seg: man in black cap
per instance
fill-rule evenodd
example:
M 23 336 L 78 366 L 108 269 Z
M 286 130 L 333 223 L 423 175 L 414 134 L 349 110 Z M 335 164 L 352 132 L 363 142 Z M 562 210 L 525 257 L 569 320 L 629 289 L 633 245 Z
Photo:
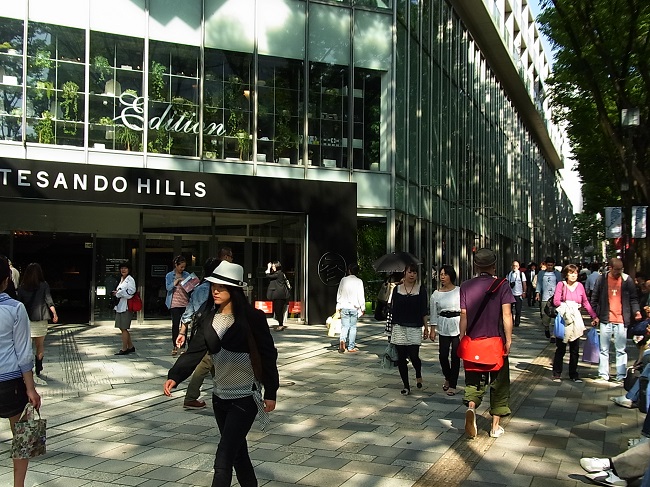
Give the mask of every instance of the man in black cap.
M 499 424 L 501 417 L 511 414 L 509 406 L 510 382 L 508 356 L 510 350 L 513 324 L 511 307 L 515 300 L 505 279 L 496 280 L 496 255 L 491 249 L 479 249 L 474 256 L 474 266 L 479 276 L 460 284 L 460 328 L 461 348 L 466 334 L 465 341 L 478 342 L 485 345 L 497 343 L 498 360 L 503 362 L 498 370 L 478 371 L 463 355 L 466 383 L 463 401 L 467 408 L 465 420 L 465 430 L 469 437 L 475 437 L 477 433 L 475 409 L 479 407 L 486 390 L 490 388 L 490 413 L 492 417 L 491 437 L 500 437 L 505 431 Z M 483 345 L 479 345 L 470 354 L 469 360 L 489 351 L 479 349 Z

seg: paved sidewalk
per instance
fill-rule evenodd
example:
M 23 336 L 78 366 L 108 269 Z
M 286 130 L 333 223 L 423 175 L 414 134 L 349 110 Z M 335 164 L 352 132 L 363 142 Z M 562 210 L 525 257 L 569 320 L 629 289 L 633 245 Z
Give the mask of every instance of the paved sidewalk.
M 413 387 L 411 396 L 400 397 L 401 382 L 397 370 L 383 371 L 378 364 L 386 344 L 382 324 L 365 317 L 358 327 L 359 354 L 338 354 L 336 338 L 328 338 L 324 325 L 290 325 L 286 331 L 274 334 L 279 352 L 281 386 L 271 424 L 263 432 L 254 427 L 247 439 L 260 485 L 271 487 L 302 485 L 323 487 L 500 486 L 575 486 L 589 484 L 577 461 L 584 455 L 615 455 L 627 447 L 628 438 L 638 438 L 644 414 L 615 406 L 609 398 L 621 394 L 622 388 L 585 380 L 583 384 L 551 382 L 550 361 L 555 348 L 544 337 L 533 309 L 525 309 L 521 327 L 515 329 L 511 366 L 513 415 L 504 422 L 506 434 L 498 439 L 488 438 L 489 420 L 485 402 L 478 410 L 479 437 L 471 441 L 465 437 L 462 392 L 451 398 L 442 391 L 443 380 L 437 360 L 437 344 L 427 343 L 422 346 L 424 389 Z M 209 486 L 218 434 L 211 407 L 195 412 L 182 409 L 185 382 L 170 399 L 162 395 L 162 384 L 172 363 L 169 322 L 147 322 L 132 328 L 136 354 L 114 357 L 120 344 L 118 332 L 111 326 L 60 326 L 52 328 L 46 340 L 45 379 L 37 388 L 43 397 L 42 415 L 48 420 L 48 454 L 31 461 L 26 485 L 78 487 L 126 485 L 146 487 Z M 0 431 L 0 486 L 11 486 L 10 434 L 7 422 Z M 595 376 L 595 367 L 580 363 L 582 377 Z M 204 398 L 210 398 L 210 383 L 205 381 Z

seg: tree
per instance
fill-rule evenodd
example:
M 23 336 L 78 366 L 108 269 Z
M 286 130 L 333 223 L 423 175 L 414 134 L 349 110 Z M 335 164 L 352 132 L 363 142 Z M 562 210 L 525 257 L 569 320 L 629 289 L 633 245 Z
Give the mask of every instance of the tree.
M 549 97 L 557 122 L 565 124 L 579 173 L 583 181 L 583 196 L 586 212 L 594 214 L 605 206 L 620 205 L 628 208 L 634 204 L 648 205 L 650 200 L 650 4 L 647 0 L 541 0 L 542 13 L 537 20 L 542 31 L 552 42 L 556 59 L 549 82 Z M 621 121 L 622 110 L 636 108 L 640 109 L 639 126 L 634 128 L 625 127 Z M 627 185 L 629 191 L 621 190 Z

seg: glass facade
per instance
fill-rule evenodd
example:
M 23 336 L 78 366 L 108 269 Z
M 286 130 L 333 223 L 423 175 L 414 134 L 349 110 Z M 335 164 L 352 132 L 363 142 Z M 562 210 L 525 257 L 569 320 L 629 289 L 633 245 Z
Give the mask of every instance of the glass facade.
M 502 73 L 494 72 L 462 15 L 446 0 L 204 0 L 181 5 L 172 0 L 118 0 L 109 4 L 95 0 L 78 5 L 72 0 L 15 0 L 0 13 L 0 146 L 7 157 L 150 170 L 234 175 L 252 178 L 310 180 L 356 184 L 358 224 L 385 225 L 385 250 L 407 250 L 420 257 L 426 268 L 448 262 L 456 267 L 462 280 L 471 274 L 471 254 L 475 247 L 490 246 L 499 252 L 502 267 L 515 256 L 524 262 L 547 253 L 560 257 L 568 251 L 572 210 L 558 183 L 556 171 L 561 156 L 554 129 L 532 124 L 521 114 L 530 106 L 541 114 L 539 100 L 515 100 Z M 492 1 L 477 2 L 476 12 L 494 16 Z M 63 6 L 77 9 L 74 18 L 63 15 Z

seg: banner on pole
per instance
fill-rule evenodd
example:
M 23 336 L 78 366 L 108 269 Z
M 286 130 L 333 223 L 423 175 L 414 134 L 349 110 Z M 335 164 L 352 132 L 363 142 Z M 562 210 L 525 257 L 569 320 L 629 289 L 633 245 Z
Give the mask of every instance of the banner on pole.
M 643 239 L 647 237 L 647 206 L 633 206 L 632 209 L 632 238 L 636 238 Z
M 620 238 L 622 235 L 622 207 L 605 207 L 605 223 L 606 229 L 605 234 L 605 238 Z

